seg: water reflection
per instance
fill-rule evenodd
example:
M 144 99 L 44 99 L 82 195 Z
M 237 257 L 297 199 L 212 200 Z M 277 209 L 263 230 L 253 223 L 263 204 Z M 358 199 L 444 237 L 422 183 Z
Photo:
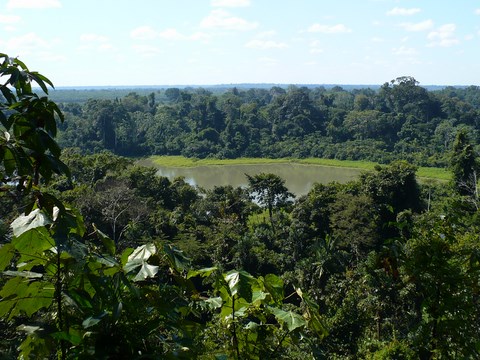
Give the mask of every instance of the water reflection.
M 201 166 L 188 168 L 158 167 L 158 175 L 167 177 L 171 179 L 182 175 L 189 184 L 202 187 L 206 189 L 211 189 L 215 186 L 230 185 L 234 187 L 243 186 L 247 186 L 248 182 L 245 174 L 254 175 L 262 172 L 275 174 L 284 179 L 288 189 L 297 196 L 299 196 L 307 193 L 315 182 L 324 183 L 335 181 L 344 183 L 354 179 L 358 176 L 361 170 L 357 169 L 330 167 L 315 165 L 292 164 L 286 163 L 283 164 L 241 165 Z

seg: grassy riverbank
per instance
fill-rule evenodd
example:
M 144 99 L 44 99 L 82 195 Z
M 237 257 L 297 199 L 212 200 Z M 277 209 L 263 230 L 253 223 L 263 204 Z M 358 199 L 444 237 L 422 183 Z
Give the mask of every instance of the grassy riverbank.
M 140 162 L 146 165 L 172 167 L 186 167 L 209 166 L 232 165 L 247 165 L 270 164 L 295 163 L 309 165 L 313 165 L 331 167 L 339 167 L 366 170 L 373 170 L 377 164 L 373 162 L 363 161 L 356 161 L 314 158 L 298 159 L 278 159 L 256 158 L 219 159 L 200 159 L 188 158 L 181 156 L 152 156 Z M 447 180 L 451 179 L 451 173 L 445 169 L 441 168 L 419 167 L 417 173 L 418 177 L 422 178 L 442 180 Z

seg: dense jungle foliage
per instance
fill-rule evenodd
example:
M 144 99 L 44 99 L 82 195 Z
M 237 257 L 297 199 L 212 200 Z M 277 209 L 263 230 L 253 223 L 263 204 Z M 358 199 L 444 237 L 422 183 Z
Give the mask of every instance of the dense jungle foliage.
M 473 86 L 465 88 L 446 87 L 442 90 L 430 91 L 420 86 L 413 77 L 401 77 L 385 84 L 376 90 L 366 88 L 347 91 L 338 86 L 327 89 L 322 87 L 312 88 L 291 86 L 285 89 L 281 87 L 242 89 L 233 88 L 227 91 L 214 93 L 202 88 L 171 88 L 142 95 L 134 93 L 112 100 L 95 98 L 81 103 L 68 102 L 59 104 L 67 120 L 60 126 L 59 143 L 64 147 L 79 147 L 83 151 L 91 153 L 107 150 L 122 156 L 179 155 L 198 158 L 213 157 L 223 158 L 256 157 L 278 158 L 285 157 L 303 158 L 313 157 L 371 161 L 387 163 L 393 160 L 406 160 L 419 166 L 446 166 L 456 133 L 460 128 L 467 131 L 474 146 L 480 144 L 478 125 L 480 106 L 480 88 Z
M 155 176 L 155 169 L 137 166 L 129 159 L 101 149 L 129 153 L 145 151 L 147 143 L 164 147 L 169 143 L 155 140 L 153 128 L 144 133 L 145 142 L 129 143 L 131 132 L 119 119 L 129 124 L 148 123 L 166 126 L 160 119 L 191 104 L 173 96 L 170 104 L 154 105 L 153 97 L 139 98 L 134 95 L 112 102 L 92 100 L 82 105 L 62 104 L 67 116 L 46 95 L 50 80 L 28 69 L 21 61 L 0 54 L 1 100 L 0 169 L 0 358 L 47 359 L 474 359 L 480 357 L 480 256 L 477 178 L 479 163 L 475 147 L 475 132 L 457 120 L 450 125 L 458 131 L 446 146 L 448 153 L 437 158 L 449 164 L 453 174 L 452 183 L 416 182 L 415 165 L 399 160 L 364 173 L 349 184 L 315 184 L 307 195 L 294 199 L 279 176 L 263 173 L 250 176 L 248 188 L 218 187 L 208 191 L 192 187 L 181 178 L 171 179 Z M 303 107 L 301 99 L 279 106 L 293 94 L 306 94 L 306 90 L 292 88 L 263 105 L 246 102 L 239 106 L 258 109 L 250 124 L 271 120 L 258 133 L 268 150 L 287 145 L 289 128 L 281 127 L 299 116 L 285 116 Z M 194 119 L 210 122 L 218 141 L 228 141 L 220 124 L 244 118 L 243 113 L 227 115 L 216 107 L 216 99 L 206 93 L 188 95 L 206 101 L 203 114 Z M 436 96 L 423 91 L 411 78 L 384 87 L 379 93 L 408 88 L 420 92 L 403 103 L 402 111 L 410 111 L 409 100 L 419 102 L 423 95 L 435 103 Z M 177 140 L 186 147 L 201 140 L 192 138 L 202 131 L 190 132 L 195 120 L 186 116 Z M 339 130 L 352 112 L 378 114 L 374 109 L 341 110 L 333 97 L 327 113 L 339 113 Z M 305 140 L 319 131 L 322 140 L 331 131 L 310 120 L 297 128 L 309 123 L 314 131 L 293 138 Z M 423 128 L 415 115 L 402 115 L 393 108 L 383 116 L 394 119 L 404 116 L 414 129 Z M 63 141 L 75 141 L 76 149 L 60 149 L 56 141 L 57 125 L 62 128 Z M 477 110 L 466 106 L 457 116 L 464 119 Z M 217 100 L 225 106 L 227 98 L 242 98 L 232 91 Z M 126 110 L 129 99 L 145 107 Z M 39 95 L 32 91 L 32 83 L 39 85 L 46 94 Z M 367 137 L 349 142 L 369 147 Z M 87 155 L 77 148 L 95 149 L 95 153 Z M 207 116 L 213 108 L 219 118 Z M 390 96 L 386 107 L 397 102 Z M 430 136 L 424 144 L 434 144 Z

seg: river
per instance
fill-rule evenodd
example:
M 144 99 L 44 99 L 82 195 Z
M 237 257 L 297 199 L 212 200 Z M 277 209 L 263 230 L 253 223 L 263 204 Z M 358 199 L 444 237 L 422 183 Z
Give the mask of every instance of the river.
M 361 170 L 359 169 L 314 165 L 310 165 L 287 163 L 280 164 L 242 165 L 220 165 L 189 167 L 172 167 L 156 166 L 158 170 L 157 174 L 172 179 L 182 175 L 189 184 L 207 189 L 211 189 L 215 186 L 230 185 L 234 187 L 243 186 L 247 186 L 248 182 L 245 174 L 254 175 L 262 172 L 275 174 L 286 180 L 285 184 L 288 189 L 298 197 L 307 193 L 315 182 L 323 183 L 327 183 L 335 181 L 344 183 L 354 179 L 360 174 Z

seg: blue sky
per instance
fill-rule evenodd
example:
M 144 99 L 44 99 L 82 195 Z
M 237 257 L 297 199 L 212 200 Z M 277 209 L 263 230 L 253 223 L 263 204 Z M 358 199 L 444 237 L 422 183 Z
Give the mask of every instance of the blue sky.
M 381 84 L 400 76 L 414 76 L 422 85 L 480 85 L 480 1 L 472 0 L 176 0 L 0 0 L 0 52 L 19 57 L 33 70 L 37 70 L 51 79 L 58 86 L 171 85 L 197 85 L 247 83 L 317 84 Z

